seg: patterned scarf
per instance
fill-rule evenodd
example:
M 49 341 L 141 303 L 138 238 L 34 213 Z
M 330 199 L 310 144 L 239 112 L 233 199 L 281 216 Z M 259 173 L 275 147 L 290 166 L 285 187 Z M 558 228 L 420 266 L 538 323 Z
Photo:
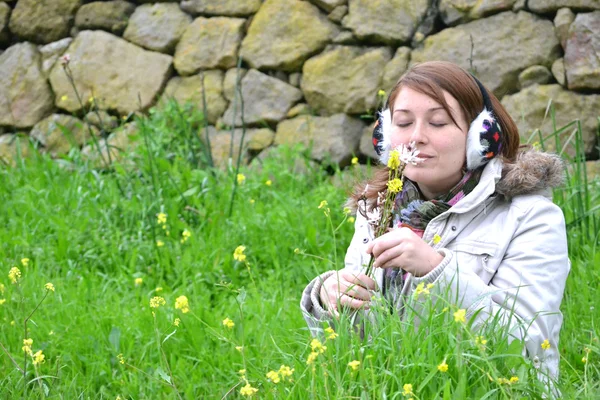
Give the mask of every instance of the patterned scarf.
M 448 210 L 473 190 L 479 182 L 483 169 L 481 167 L 473 171 L 468 171 L 464 176 L 449 192 L 431 200 L 423 200 L 416 184 L 404 177 L 403 190 L 396 196 L 393 212 L 394 216 L 392 222 L 394 227 L 408 227 L 422 238 L 429 221 Z M 387 268 L 384 275 L 384 296 L 391 300 L 392 304 L 396 304 L 405 279 L 406 274 L 402 274 L 400 268 Z

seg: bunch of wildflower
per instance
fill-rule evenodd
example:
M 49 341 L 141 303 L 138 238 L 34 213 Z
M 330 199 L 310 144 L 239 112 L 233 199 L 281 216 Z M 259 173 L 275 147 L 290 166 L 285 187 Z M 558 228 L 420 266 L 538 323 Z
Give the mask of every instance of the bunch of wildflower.
M 443 373 L 447 372 L 449 367 L 448 366 L 445 359 L 437 366 L 438 371 L 442 372 Z
M 160 296 L 154 296 L 150 301 L 150 307 L 153 308 L 158 308 L 166 304 L 166 302 L 164 298 Z
M 327 346 L 323 345 L 320 340 L 315 338 L 311 341 L 310 346 L 312 351 L 309 355 L 307 359 L 307 364 L 310 365 L 314 363 L 318 356 L 318 355 L 323 353 L 327 350 Z
M 282 381 L 284 381 L 292 375 L 294 371 L 295 370 L 289 367 L 290 366 L 281 365 L 281 366 L 278 371 L 276 371 L 272 370 L 267 373 L 266 376 L 270 381 L 276 384 Z
M 359 367 L 361 363 L 361 362 L 357 360 L 354 360 L 350 362 L 349 361 L 348 366 L 354 371 L 356 371 Z
M 191 232 L 189 230 L 185 229 L 182 233 L 181 243 L 185 243 L 191 236 Z
M 135 286 L 139 286 L 142 285 L 143 281 L 143 278 L 139 277 L 137 278 L 135 278 L 134 281 Z
M 430 283 L 425 286 L 425 282 L 420 282 L 415 289 L 415 296 L 418 297 L 422 294 L 426 296 L 430 294 L 430 289 L 432 289 L 435 285 L 431 283 Z
M 14 267 L 10 269 L 8 276 L 11 282 L 11 283 L 16 284 L 21 277 L 21 272 L 18 267 Z
M 404 384 L 403 386 L 403 390 L 402 395 L 406 397 L 412 398 L 413 395 L 414 397 L 413 389 L 413 385 L 411 384 Z
M 53 284 L 49 282 L 47 283 L 46 283 L 44 287 L 45 287 L 46 290 L 53 292 L 55 292 L 55 288 Z
M 42 351 L 41 349 L 34 354 L 32 356 L 33 361 L 33 365 L 36 366 L 45 362 L 45 356 Z
M 246 256 L 244 253 L 246 247 L 242 245 L 239 245 L 234 251 L 233 257 L 236 261 L 243 262 L 246 260 Z
M 388 169 L 388 175 L 387 190 L 379 194 L 377 202 L 377 211 L 369 219 L 369 223 L 374 225 L 375 238 L 385 233 L 392 221 L 393 215 L 393 208 L 396 196 L 403 188 L 404 170 L 407 164 L 416 165 L 424 160 L 418 157 L 419 152 L 416 148 L 415 142 L 412 142 L 407 145 L 402 144 L 391 151 L 389 157 L 387 165 Z M 367 275 L 372 276 L 374 257 L 371 257 L 369 264 L 366 270 Z
M 326 339 L 330 340 L 334 340 L 335 339 L 339 336 L 331 327 L 328 327 L 324 330 L 327 335 Z
M 31 348 L 32 344 L 33 346 L 33 340 L 30 338 L 28 338 L 23 340 L 23 344 L 22 351 L 26 353 L 26 354 L 33 355 Z
M 29 258 L 22 258 L 21 261 L 22 266 L 24 267 L 28 267 L 30 260 Z
M 251 386 L 251 385 L 248 381 L 245 375 L 246 373 L 246 369 L 242 369 L 238 371 L 241 376 L 241 378 L 246 384 L 240 390 L 240 394 L 243 396 L 251 397 L 252 396 L 258 392 L 258 389 Z
M 223 326 L 230 329 L 234 327 L 235 325 L 235 323 L 229 318 L 225 318 L 222 322 Z
M 243 184 L 246 178 L 244 174 L 238 173 L 236 178 L 237 180 L 237 184 L 239 185 Z
M 177 298 L 175 304 L 175 309 L 179 309 L 183 312 L 181 313 L 186 313 L 190 311 L 189 306 L 189 302 L 186 296 L 182 295 Z
M 324 214 L 325 216 L 329 216 L 330 214 L 330 207 L 329 209 L 327 200 L 322 200 L 319 205 L 318 208 L 319 209 L 323 209 Z
M 455 322 L 464 323 L 466 322 L 466 310 L 464 309 L 460 309 L 453 313 Z

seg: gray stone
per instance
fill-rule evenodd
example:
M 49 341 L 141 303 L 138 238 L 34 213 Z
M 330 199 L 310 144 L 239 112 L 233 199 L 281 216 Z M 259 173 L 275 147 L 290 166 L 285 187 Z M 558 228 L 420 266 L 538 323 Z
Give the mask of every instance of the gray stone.
M 242 68 L 239 69 L 239 75 L 237 68 L 233 68 L 226 71 L 223 83 L 223 93 L 225 98 L 229 101 L 233 101 L 235 96 L 236 84 L 236 80 L 237 82 L 238 78 L 241 86 L 241 81 L 245 75 L 247 71 L 246 69 Z
M 10 37 L 9 26 L 9 20 L 11 12 L 11 8 L 5 3 L 0 3 L 0 45 L 8 42 Z
M 89 123 L 104 131 L 110 131 L 116 128 L 119 124 L 118 118 L 109 114 L 105 111 L 101 110 L 95 110 L 87 113 L 83 120 Z
M 51 112 L 53 108 L 53 96 L 50 86 L 40 68 L 41 62 L 40 54 L 35 45 L 28 43 L 19 43 L 8 48 L 0 57 L 0 94 L 0 126 L 10 126 L 18 128 L 27 128 L 32 126 Z
M 73 39 L 69 37 L 70 38 L 65 38 L 55 42 L 39 47 L 39 49 L 42 59 L 42 72 L 47 76 L 56 62 L 59 57 L 62 56 L 65 51 L 71 43 Z
M 346 5 L 348 0 L 310 0 L 310 2 L 311 2 L 327 12 L 331 12 L 332 11 L 337 7 L 341 6 Z
M 30 133 L 30 137 L 37 141 L 44 147 L 43 151 L 49 153 L 53 158 L 67 154 L 72 147 L 79 147 L 93 141 L 92 136 L 98 136 L 99 131 L 95 126 L 88 124 L 77 118 L 63 114 L 52 114 L 41 121 L 34 126 Z
M 230 161 L 230 152 L 232 148 L 231 141 L 232 143 L 231 130 L 218 130 L 212 126 L 208 127 L 212 159 L 215 166 L 222 169 L 226 169 L 230 162 L 235 165 L 240 148 L 243 132 L 242 128 L 234 129 L 233 138 L 233 147 L 232 156 Z M 273 142 L 275 134 L 271 129 L 265 128 L 259 129 L 246 129 L 244 140 L 242 144 L 242 160 L 243 164 L 248 163 L 252 154 L 257 153 L 270 146 Z M 200 135 L 200 139 L 205 142 L 205 133 L 203 129 Z
M 361 0 L 349 0 L 349 13 L 343 21 L 343 26 L 351 29 L 357 38 L 375 43 L 392 44 L 407 43 L 411 38 L 426 14 L 429 4 L 429 0 L 391 0 L 383 1 Z
M 408 68 L 411 50 L 409 47 L 401 47 L 396 50 L 396 52 L 394 56 L 386 65 L 384 69 L 380 88 L 389 93 L 395 85 L 400 77 Z
M 553 22 L 549 22 L 524 11 L 517 13 L 507 12 L 447 29 L 426 38 L 422 48 L 414 49 L 411 55 L 411 63 L 415 63 L 433 60 L 450 61 L 470 70 L 471 46 L 471 37 L 473 41 L 473 65 L 476 75 L 491 90 L 499 96 L 518 90 L 518 75 L 524 69 L 532 65 L 543 65 L 549 68 L 560 53 L 560 45 L 554 33 Z
M 15 166 L 18 160 L 29 157 L 32 153 L 28 138 L 22 135 L 6 134 L 0 136 L 0 164 Z
M 597 0 L 528 0 L 527 7 L 532 11 L 538 13 L 551 13 L 561 8 L 566 7 L 579 11 L 588 10 L 596 10 L 600 9 L 600 2 Z
M 571 24 L 575 18 L 575 14 L 568 8 L 562 8 L 558 10 L 558 11 L 554 19 L 555 32 L 564 50 L 566 47 L 566 42 L 568 37 L 569 29 Z
M 177 4 L 167 3 L 157 3 L 138 6 L 130 19 L 123 36 L 127 40 L 140 46 L 150 50 L 171 54 L 173 53 L 177 44 L 187 27 L 191 23 L 192 18 L 183 12 Z
M 270 123 L 275 123 L 283 119 L 290 108 L 302 98 L 302 92 L 298 89 L 276 78 L 271 77 L 251 68 L 246 74 L 242 80 L 242 85 L 241 89 L 243 102 L 244 116 L 244 123 L 248 125 L 254 125 L 265 122 Z M 228 125 L 242 126 L 240 98 L 238 96 L 238 104 L 235 106 L 236 110 L 236 117 L 234 122 L 233 117 L 234 101 L 230 104 L 223 118 L 224 122 Z
M 306 115 L 283 121 L 278 124 L 275 139 L 276 145 L 291 145 L 300 143 L 311 148 L 311 158 L 320 161 L 328 161 L 341 166 L 349 164 L 352 157 L 357 153 L 361 136 L 364 128 L 363 122 L 344 114 L 337 114 L 329 117 L 318 117 Z
M 160 102 L 173 98 L 180 104 L 191 103 L 199 110 L 203 110 L 203 100 L 202 79 L 204 74 L 204 90 L 206 101 L 206 118 L 209 124 L 214 124 L 221 117 L 227 106 L 227 102 L 223 95 L 223 81 L 224 73 L 219 70 L 209 70 L 193 76 L 183 77 L 174 77 L 169 81 Z
M 237 51 L 243 36 L 244 19 L 219 17 L 209 18 L 198 17 L 186 29 L 176 47 L 174 62 L 175 67 L 180 75 L 192 75 L 203 69 L 212 69 L 216 68 L 225 69 L 235 67 L 237 59 Z
M 578 14 L 570 28 L 566 46 L 564 59 L 568 88 L 573 90 L 586 89 L 600 89 L 600 11 L 596 11 L 591 13 L 584 13 Z
M 309 104 L 304 103 L 300 103 L 291 108 L 286 115 L 286 118 L 292 118 L 296 117 L 300 115 L 307 115 L 312 114 L 312 111 L 308 105 Z
M 517 0 L 441 0 L 439 7 L 441 17 L 445 24 L 450 25 L 454 25 L 478 19 L 503 11 L 511 10 Z
M 87 145 L 82 148 L 82 157 L 88 161 L 94 168 L 104 169 L 108 168 L 115 163 L 123 163 L 125 156 L 134 150 L 139 146 L 140 142 L 138 134 L 139 130 L 136 123 L 132 122 L 125 125 L 111 134 L 108 138 L 99 140 L 98 142 Z
M 242 17 L 249 16 L 257 12 L 261 6 L 261 0 L 221 0 L 217 1 L 213 0 L 183 0 L 181 3 L 181 8 L 185 11 L 194 15 L 198 14 L 218 16 L 231 16 Z
M 302 78 L 302 74 L 300 73 L 291 73 L 289 76 L 288 83 L 295 87 L 298 87 L 299 89 L 301 82 Z
M 519 84 L 521 89 L 535 84 L 546 84 L 550 82 L 552 78 L 552 75 L 550 71 L 547 67 L 540 65 L 536 65 L 529 67 L 520 73 L 518 78 Z
M 361 114 L 374 109 L 377 103 L 377 95 L 384 67 L 391 58 L 391 50 L 384 48 L 365 48 L 342 46 L 328 50 L 310 59 L 304 64 L 301 88 L 309 105 L 320 114 L 332 114 L 342 112 L 353 114 Z
M 368 157 L 373 160 L 377 160 L 379 159 L 373 145 L 373 125 L 369 125 L 364 128 L 361 136 L 360 143 L 360 148 L 359 146 L 360 153 Z
M 95 98 L 97 107 L 106 110 L 114 110 L 122 116 L 138 110 L 145 110 L 152 105 L 171 73 L 172 56 L 144 50 L 124 40 L 104 31 L 82 31 L 69 46 L 70 66 L 77 89 L 83 99 Z M 81 107 L 61 65 L 57 63 L 50 73 L 50 82 L 55 93 L 57 106 L 70 112 L 78 112 Z
M 53 42 L 68 36 L 70 28 L 73 22 L 75 12 L 80 6 L 81 0 L 19 0 L 12 13 L 9 24 L 10 31 L 21 39 L 44 44 Z
M 527 0 L 517 0 L 513 6 L 513 11 L 516 12 L 523 10 L 526 8 L 526 4 Z
M 559 84 L 564 87 L 566 86 L 566 73 L 564 63 L 564 59 L 562 58 L 558 58 L 552 65 L 551 70 L 554 77 Z
M 120 0 L 114 1 L 97 1 L 81 6 L 77 12 L 75 18 L 75 26 L 80 30 L 94 30 L 99 29 L 107 31 L 120 36 L 127 26 L 130 15 L 135 11 L 135 4 Z
M 337 23 L 341 23 L 342 19 L 347 15 L 348 11 L 348 6 L 346 5 L 342 5 L 333 9 L 328 15 L 328 19 L 332 21 Z
M 336 35 L 332 41 L 332 43 L 342 45 L 354 45 L 358 44 L 358 41 L 354 36 L 351 31 L 342 31 Z
M 510 114 L 514 117 L 519 129 L 522 138 L 527 140 L 535 129 L 539 129 L 546 138 L 553 134 L 552 119 L 545 113 L 551 100 L 555 110 L 556 127 L 559 129 L 578 119 L 581 121 L 582 128 L 583 144 L 586 154 L 591 155 L 595 151 L 598 109 L 600 109 L 600 95 L 589 95 L 579 94 L 564 89 L 556 84 L 551 85 L 535 85 L 524 89 L 513 95 L 507 95 L 502 99 L 502 103 Z M 560 134 L 561 145 L 563 145 L 574 129 L 575 125 Z M 545 146 L 551 151 L 556 151 L 555 139 L 552 137 L 545 140 Z M 575 154 L 573 141 L 567 148 L 567 152 L 571 155 Z M 539 141 L 536 135 L 532 142 Z
M 330 39 L 337 33 L 337 27 L 319 12 L 318 8 L 306 1 L 290 0 L 266 0 L 254 18 L 242 43 L 240 54 L 251 67 L 258 69 L 271 69 L 295 72 L 299 70 L 306 59 L 322 50 Z

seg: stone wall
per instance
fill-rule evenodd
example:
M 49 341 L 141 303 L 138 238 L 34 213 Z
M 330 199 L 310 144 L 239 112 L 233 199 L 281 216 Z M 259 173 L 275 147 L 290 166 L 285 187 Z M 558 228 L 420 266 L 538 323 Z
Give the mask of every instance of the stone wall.
M 251 0 L 113 1 L 51 0 L 0 0 L 0 135 L 0 157 L 9 158 L 16 152 L 15 134 L 26 134 L 40 145 L 40 149 L 58 158 L 70 149 L 60 127 L 72 129 L 71 143 L 82 145 L 90 141 L 90 135 L 98 135 L 102 141 L 126 146 L 129 129 L 112 134 L 105 127 L 118 125 L 119 118 L 147 109 L 170 98 L 202 107 L 203 95 L 207 101 L 206 115 L 213 143 L 220 143 L 224 149 L 214 148 L 216 162 L 223 163 L 229 146 L 230 126 L 242 126 L 242 121 L 249 127 L 247 147 L 255 154 L 272 145 L 298 142 L 313 143 L 313 158 L 347 164 L 353 155 L 372 156 L 369 115 L 381 104 L 380 90 L 388 91 L 410 64 L 430 60 L 449 60 L 473 71 L 501 100 L 517 122 L 525 139 L 538 127 L 547 133 L 552 132 L 550 118 L 544 117 L 549 100 L 555 103 L 558 127 L 580 117 L 584 133 L 584 146 L 588 160 L 598 159 L 597 129 L 600 101 L 600 0 Z M 84 104 L 76 97 L 59 60 L 68 54 L 70 68 Z M 91 102 L 102 111 L 98 114 L 85 114 Z M 234 90 L 237 78 L 241 79 L 241 95 Z M 83 121 L 98 125 L 88 130 Z

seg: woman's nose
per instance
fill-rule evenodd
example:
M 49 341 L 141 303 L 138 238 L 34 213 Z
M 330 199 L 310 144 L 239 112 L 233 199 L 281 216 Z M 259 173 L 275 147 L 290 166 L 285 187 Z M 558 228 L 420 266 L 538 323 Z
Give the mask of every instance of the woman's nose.
M 426 137 L 425 128 L 422 123 L 418 122 L 414 124 L 414 128 L 411 134 L 410 138 L 410 142 L 421 143 L 425 142 L 426 141 Z

